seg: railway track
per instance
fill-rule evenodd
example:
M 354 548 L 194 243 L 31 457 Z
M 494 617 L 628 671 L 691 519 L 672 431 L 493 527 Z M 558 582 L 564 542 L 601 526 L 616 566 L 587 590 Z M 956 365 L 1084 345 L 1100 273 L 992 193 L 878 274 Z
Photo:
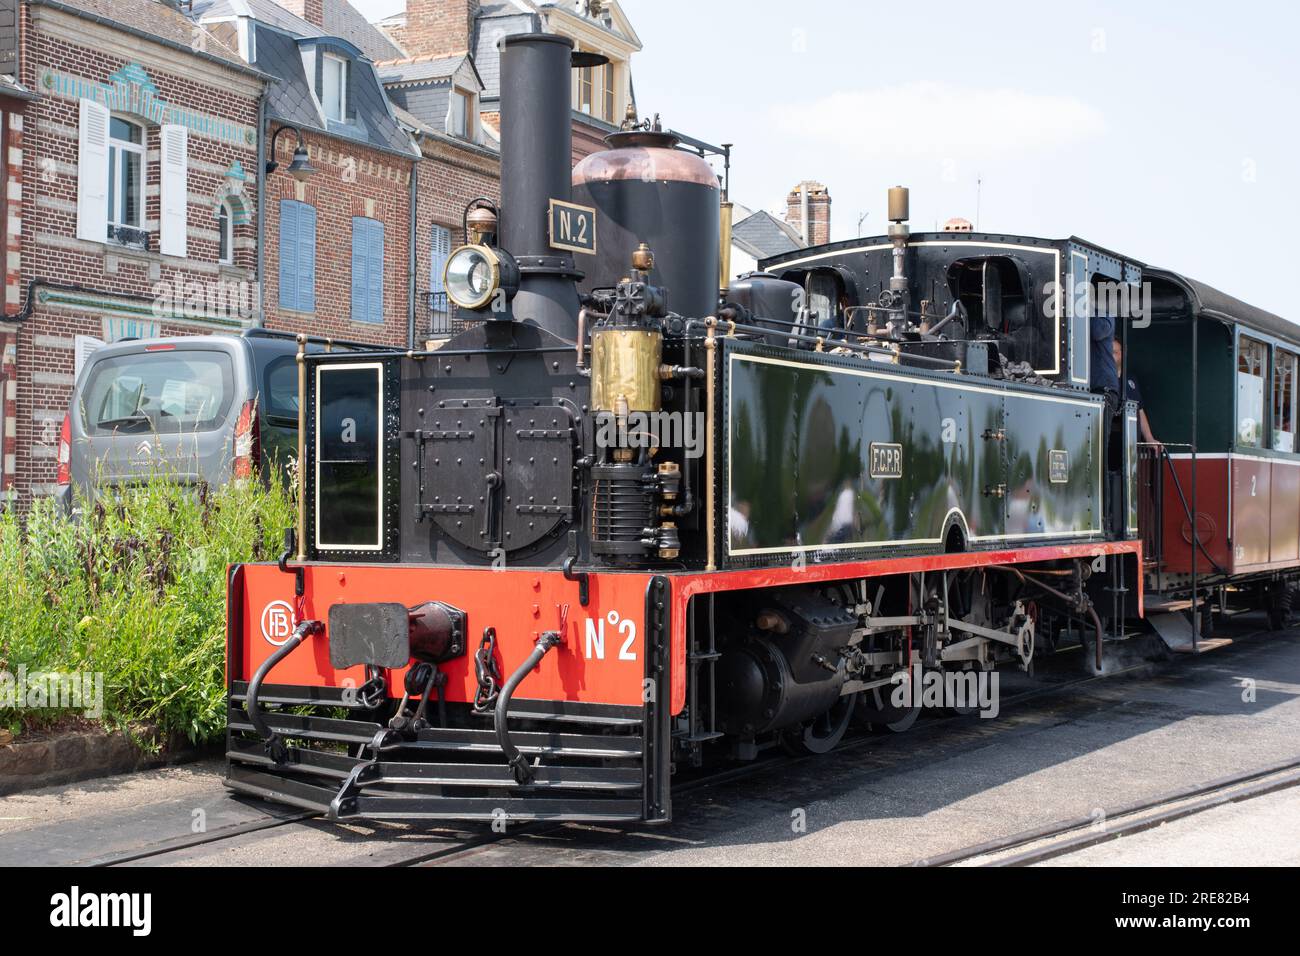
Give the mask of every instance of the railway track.
M 1164 824 L 1231 803 L 1250 799 L 1300 784 L 1300 756 L 1277 764 L 1183 788 L 1117 808 L 1060 821 L 915 862 L 912 866 L 943 867 L 967 865 L 992 866 L 1028 866 L 1160 826 Z
M 872 746 L 889 758 L 882 766 L 868 771 L 865 780 L 876 774 L 893 773 L 915 762 L 935 758 L 934 744 L 943 745 L 954 725 L 967 725 L 987 740 L 1025 730 L 1017 721 L 971 723 L 968 718 L 953 716 L 929 716 L 906 734 L 883 736 L 853 731 L 829 756 L 848 755 Z M 307 826 L 324 819 L 317 813 L 298 812 L 245 822 L 93 859 L 86 865 L 104 867 L 138 864 L 164 864 L 185 859 L 187 852 L 244 840 L 288 827 Z M 446 842 L 434 848 L 412 848 L 414 852 L 383 864 L 387 866 L 450 865 L 462 863 L 504 841 L 544 837 L 580 825 L 561 822 L 539 821 L 513 826 L 503 833 L 439 828 L 438 835 L 446 834 Z M 776 752 L 751 763 L 683 776 L 672 788 L 676 799 L 706 792 L 713 788 L 763 775 L 781 773 L 828 756 L 794 756 Z M 1001 704 L 1003 714 L 1021 710 L 1031 702 L 1053 699 L 1084 687 L 1161 666 L 1148 660 L 1099 674 L 1091 674 L 1021 691 L 1005 697 Z M 975 856 L 1005 852 L 1057 835 L 1066 835 L 1093 820 L 1062 822 L 992 843 L 921 861 L 915 865 L 953 865 Z M 630 833 L 637 825 L 597 828 L 603 833 L 615 835 Z M 1108 815 L 1111 819 L 1140 811 L 1135 807 L 1122 808 Z M 1207 799 L 1217 798 L 1205 786 L 1193 790 Z M 1277 767 L 1243 777 L 1249 780 L 1266 773 L 1277 773 Z M 1300 774 L 1300 760 L 1291 769 Z
M 564 830 L 588 830 L 605 834 L 628 831 L 644 825 L 585 826 L 580 824 L 540 821 L 511 829 L 507 833 L 487 835 L 464 846 L 444 848 L 394 865 L 407 866 L 455 865 L 465 862 L 495 844 L 510 840 L 541 837 Z M 957 715 L 927 719 L 905 734 L 884 737 L 860 731 L 852 732 L 832 753 L 838 755 L 850 754 L 872 745 L 884 748 L 891 740 L 899 750 L 897 762 L 881 768 L 879 772 L 891 772 L 912 761 L 934 756 L 916 745 L 942 739 L 945 729 L 968 719 Z M 793 756 L 777 752 L 753 762 L 696 775 L 673 785 L 674 799 L 705 791 L 723 784 L 789 770 L 794 767 L 824 759 L 829 755 Z M 1015 708 L 1033 700 L 1056 696 L 1085 685 L 1118 677 L 1151 667 L 1151 663 L 1143 662 L 1104 673 L 1085 676 L 1022 692 L 1008 698 L 1002 704 L 1002 709 Z M 994 734 L 1011 732 L 1015 727 L 1009 724 Z

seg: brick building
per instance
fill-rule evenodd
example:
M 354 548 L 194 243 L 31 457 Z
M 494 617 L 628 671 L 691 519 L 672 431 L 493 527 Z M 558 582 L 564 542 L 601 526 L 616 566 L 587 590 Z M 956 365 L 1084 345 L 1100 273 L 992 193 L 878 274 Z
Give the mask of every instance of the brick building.
M 345 0 L 0 0 L 0 216 L 6 223 L 4 320 L 0 322 L 0 396 L 3 400 L 0 488 L 20 505 L 56 490 L 60 429 L 76 376 L 92 349 L 123 338 L 236 331 L 253 325 L 399 345 L 436 339 L 448 331 L 441 269 L 450 250 L 465 240 L 462 214 L 472 199 L 499 197 L 497 40 L 508 34 L 543 29 L 571 36 L 578 49 L 603 53 L 611 65 L 574 71 L 574 159 L 601 147 L 632 101 L 630 57 L 641 45 L 616 3 L 449 0 L 410 0 L 401 20 L 373 26 Z
M 545 31 L 572 38 L 578 51 L 598 53 L 609 59 L 607 64 L 573 71 L 573 161 L 604 148 L 604 137 L 617 129 L 633 102 L 631 57 L 643 45 L 618 4 L 612 0 L 556 0 L 547 3 L 524 0 L 407 0 L 405 11 L 377 24 L 413 58 L 445 58 L 470 54 L 483 84 L 477 102 L 483 132 L 489 142 L 499 139 L 499 74 L 497 45 L 502 37 L 518 33 Z
M 265 82 L 233 49 L 168 5 L 143 0 L 11 0 L 0 5 L 0 40 L 11 11 L 18 49 L 12 75 L 20 98 L 5 97 L 7 236 L 5 322 L 6 451 L 2 487 L 20 500 L 54 491 L 60 428 L 81 359 L 97 344 L 132 335 L 181 334 L 238 328 L 252 317 L 256 298 L 256 236 L 250 192 L 257 180 L 257 117 Z
M 21 255 L 23 183 L 22 171 L 24 114 L 27 104 L 37 97 L 15 80 L 18 70 L 19 35 L 17 2 L 0 3 L 0 219 L 6 226 L 4 249 L 0 256 L 4 273 L 4 297 L 0 313 L 7 317 L 21 309 L 22 284 Z M 17 444 L 17 328 L 9 322 L 0 320 L 0 493 L 8 494 L 16 478 Z
M 410 233 L 413 171 L 418 153 L 387 100 L 373 61 L 362 45 L 382 55 L 398 51 L 361 18 L 331 20 L 352 33 L 346 37 L 327 34 L 325 12 L 337 6 L 327 0 L 195 0 L 192 10 L 196 21 L 235 47 L 250 65 L 274 78 L 266 101 L 265 150 L 276 168 L 266 176 L 262 194 L 263 226 L 262 262 L 264 323 L 268 328 L 400 345 L 407 343 L 410 320 Z M 301 141 L 314 172 L 299 179 L 289 169 Z

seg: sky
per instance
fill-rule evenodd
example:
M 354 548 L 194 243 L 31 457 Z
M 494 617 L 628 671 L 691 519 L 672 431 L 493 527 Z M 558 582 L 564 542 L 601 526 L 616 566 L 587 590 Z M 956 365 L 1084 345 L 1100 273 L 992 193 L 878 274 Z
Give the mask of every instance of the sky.
M 849 2 L 845 0 L 619 0 L 644 46 L 631 65 L 641 114 L 660 113 L 666 126 L 713 143 L 733 142 L 731 199 L 752 208 L 784 209 L 784 195 L 803 178 L 825 183 L 832 198 L 832 239 L 884 233 L 886 192 L 891 185 L 910 186 L 913 231 L 934 229 L 951 216 L 966 217 L 982 231 L 1061 238 L 1071 234 L 1150 264 L 1178 270 L 1294 321 L 1300 320 L 1286 227 L 1300 223 L 1300 60 L 1295 51 L 1300 5 L 1288 2 L 1086 2 Z M 373 21 L 403 8 L 404 0 L 352 0 Z

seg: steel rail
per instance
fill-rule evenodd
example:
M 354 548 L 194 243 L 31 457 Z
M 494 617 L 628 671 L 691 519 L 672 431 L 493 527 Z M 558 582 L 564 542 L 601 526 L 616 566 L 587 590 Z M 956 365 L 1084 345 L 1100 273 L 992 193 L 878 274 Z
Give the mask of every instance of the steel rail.
M 85 866 L 108 867 L 156 859 L 175 853 L 264 831 L 324 819 L 324 814 L 312 811 L 301 811 L 286 816 L 246 822 L 216 829 L 206 833 L 182 836 L 145 847 L 91 859 Z M 856 733 L 827 755 L 794 756 L 779 753 L 744 765 L 725 767 L 673 785 L 674 796 L 705 791 L 712 787 L 840 754 L 849 753 L 880 742 L 881 735 Z M 506 839 L 551 833 L 570 825 L 565 821 L 535 821 L 510 827 L 505 833 L 471 833 L 442 847 L 388 863 L 392 867 L 445 864 L 462 860 Z M 1015 694 L 1002 702 L 1001 711 L 1035 700 L 1064 694 L 1082 686 L 1159 666 L 1156 662 L 1145 661 L 1104 674 L 1092 674 Z M 914 756 L 906 745 L 921 738 L 927 742 L 941 742 L 943 729 L 970 718 L 960 715 L 951 715 L 924 722 L 909 733 L 897 735 L 902 761 Z M 917 862 L 912 865 L 952 865 L 955 852 Z M 966 849 L 979 849 L 997 842 L 1007 843 L 1008 848 L 1024 844 L 1009 842 L 1026 834 Z M 1241 636 L 1238 641 L 1268 632 L 1256 631 Z M 1009 725 L 994 734 L 1015 731 L 1017 727 Z M 877 772 L 895 769 L 895 764 Z M 1279 772 L 1274 768 L 1259 773 Z
M 1300 784 L 1300 756 L 1276 764 L 1200 783 L 1122 806 L 1113 810 L 1103 810 L 1105 825 L 1097 830 L 1097 818 L 1092 815 L 1070 818 L 914 862 L 913 867 L 944 867 L 999 854 L 1022 847 L 1031 847 L 1011 856 L 990 860 L 986 866 L 1024 866 L 1050 859 L 1139 832 L 1229 803 L 1252 798 Z M 1111 821 L 1134 816 L 1138 818 L 1112 826 Z M 1205 798 L 1192 803 L 1186 802 L 1197 797 Z

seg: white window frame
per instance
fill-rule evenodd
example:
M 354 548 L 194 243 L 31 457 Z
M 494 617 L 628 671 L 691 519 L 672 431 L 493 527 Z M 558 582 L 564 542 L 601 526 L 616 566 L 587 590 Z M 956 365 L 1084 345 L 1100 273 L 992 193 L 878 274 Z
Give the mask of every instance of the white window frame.
M 601 110 L 603 114 L 602 118 L 611 123 L 618 123 L 621 118 L 618 114 L 619 105 L 618 68 L 618 61 L 611 59 L 604 66 L 603 82 L 600 97 Z M 605 97 L 608 93 L 608 103 Z
M 143 230 L 145 226 L 145 190 L 148 179 L 147 151 L 148 129 L 143 123 L 127 117 L 110 114 L 108 134 L 108 158 L 109 176 L 108 209 L 106 227 L 116 226 Z M 139 156 L 140 170 L 139 187 L 136 206 L 137 222 L 133 224 L 125 221 L 118 214 L 124 209 L 125 199 L 120 193 L 120 157 L 121 153 L 129 153 Z M 114 119 L 118 120 L 140 131 L 141 142 L 137 144 L 118 139 L 112 133 Z
M 1297 379 L 1297 373 L 1300 369 L 1300 353 L 1279 345 L 1274 347 L 1272 394 L 1271 399 L 1272 415 L 1270 448 L 1275 451 L 1294 452 L 1300 451 L 1296 446 L 1298 400 L 1297 389 L 1300 383 Z M 1279 387 L 1285 385 L 1283 396 L 1289 399 L 1280 408 L 1278 399 Z M 1280 426 L 1285 422 L 1291 425 L 1290 431 L 1283 431 Z
M 446 122 L 446 132 L 450 135 L 468 139 L 472 131 L 471 110 L 472 106 L 471 95 L 466 91 L 454 85 L 450 91 L 448 99 L 448 108 Z M 458 100 L 464 103 L 463 120 L 463 128 L 457 129 L 454 121 L 457 115 L 455 106 Z
M 229 201 L 223 201 L 219 206 L 216 214 L 218 233 L 218 263 L 224 265 L 233 265 L 234 259 L 234 213 Z M 224 257 L 221 252 L 221 245 L 224 239 L 226 251 Z
M 348 108 L 347 98 L 350 63 L 346 58 L 327 52 L 322 54 L 321 81 L 319 92 L 319 97 L 323 114 L 326 119 L 338 122 L 345 122 Z M 330 105 L 326 100 L 325 92 L 326 88 L 326 72 L 330 67 L 332 63 L 338 64 L 339 74 L 338 117 L 332 116 L 330 110 Z

